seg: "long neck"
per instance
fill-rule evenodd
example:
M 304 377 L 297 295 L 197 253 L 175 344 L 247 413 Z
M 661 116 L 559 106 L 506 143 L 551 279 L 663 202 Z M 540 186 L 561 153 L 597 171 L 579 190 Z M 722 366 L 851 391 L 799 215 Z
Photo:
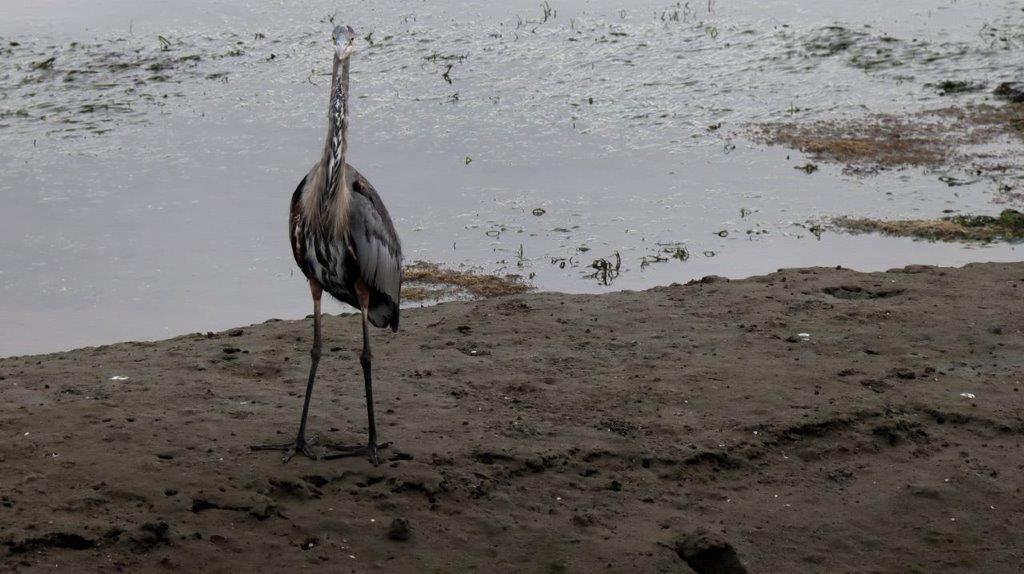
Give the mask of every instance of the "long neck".
M 325 193 L 327 199 L 333 198 L 344 185 L 345 179 L 346 163 L 348 115 L 349 69 L 349 56 L 341 57 L 334 53 L 333 67 L 328 114 L 328 131 L 322 161 L 326 181 Z

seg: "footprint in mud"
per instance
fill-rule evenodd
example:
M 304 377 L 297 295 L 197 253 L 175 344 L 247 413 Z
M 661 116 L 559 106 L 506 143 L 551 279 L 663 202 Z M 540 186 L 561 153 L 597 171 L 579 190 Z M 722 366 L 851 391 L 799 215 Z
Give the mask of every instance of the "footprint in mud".
M 302 482 L 286 479 L 269 479 L 272 494 L 276 497 L 282 498 L 303 500 L 310 499 L 318 499 L 323 495 L 323 491 L 312 484 L 304 481 Z
M 10 554 L 21 554 L 41 549 L 52 548 L 75 550 L 85 550 L 95 548 L 98 543 L 77 533 L 70 532 L 56 532 L 18 541 L 10 541 L 6 542 Z
M 167 546 L 171 544 L 171 533 L 169 525 L 165 522 L 152 522 L 141 525 L 133 534 L 129 536 L 130 541 L 137 552 L 147 552 L 161 546 Z
M 857 286 L 838 286 L 834 287 L 827 287 L 822 290 L 826 294 L 839 299 L 853 300 L 876 299 L 881 299 L 894 297 L 903 293 L 905 289 L 876 289 L 864 288 Z

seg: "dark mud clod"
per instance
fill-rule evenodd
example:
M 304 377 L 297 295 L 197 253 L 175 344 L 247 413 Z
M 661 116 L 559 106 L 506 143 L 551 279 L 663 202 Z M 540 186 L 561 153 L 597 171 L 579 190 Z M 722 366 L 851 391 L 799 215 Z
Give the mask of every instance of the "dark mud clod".
M 865 378 L 859 383 L 864 387 L 876 393 L 880 394 L 890 390 L 893 386 L 891 383 L 881 380 L 869 378 Z
M 731 281 L 728 278 L 716 275 L 709 275 L 698 279 L 691 280 L 684 284 L 684 285 L 688 286 L 700 284 L 706 284 L 723 283 Z
M 396 541 L 406 541 L 410 539 L 411 535 L 411 525 L 407 519 L 399 517 L 392 520 L 387 533 L 388 539 Z
M 320 539 L 316 537 L 308 537 L 301 543 L 299 545 L 302 550 L 310 550 L 319 545 L 320 543 Z
M 747 570 L 740 560 L 735 550 L 731 544 L 714 534 L 703 530 L 683 536 L 674 543 L 674 551 L 698 574 L 747 574 Z
M 906 368 L 902 367 L 898 367 L 891 370 L 890 373 L 893 377 L 900 379 L 907 380 L 912 380 L 917 377 L 916 373 L 911 369 Z

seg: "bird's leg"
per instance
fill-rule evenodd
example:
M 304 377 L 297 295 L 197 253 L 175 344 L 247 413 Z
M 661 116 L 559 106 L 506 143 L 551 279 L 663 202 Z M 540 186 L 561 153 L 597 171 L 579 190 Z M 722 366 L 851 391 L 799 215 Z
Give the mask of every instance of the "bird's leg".
M 370 450 L 370 458 L 374 464 L 378 464 L 377 455 L 377 441 L 374 412 L 374 404 L 372 390 L 372 378 L 371 374 L 372 360 L 372 354 L 369 341 L 367 311 L 365 307 L 362 310 L 362 321 L 363 347 L 360 356 L 360 362 L 364 376 L 365 396 L 367 409 L 368 431 L 368 447 Z
M 370 348 L 368 322 L 368 314 L 369 292 L 365 285 L 360 282 L 356 287 L 360 302 L 362 319 L 363 346 L 360 358 L 364 378 L 369 434 L 367 446 L 350 447 L 329 445 L 333 450 L 325 454 L 323 458 L 330 459 L 363 455 L 367 455 L 374 465 L 379 464 L 378 450 L 388 447 L 391 443 L 378 444 L 375 425 L 374 407 L 372 391 L 372 378 L 371 374 L 372 356 Z
M 314 329 L 314 338 L 311 350 L 311 363 L 298 434 L 294 442 L 282 444 L 255 445 L 250 448 L 253 450 L 284 450 L 283 462 L 287 462 L 299 451 L 309 458 L 315 460 L 319 458 L 309 448 L 316 442 L 316 438 L 307 439 L 305 433 L 308 413 L 318 365 L 321 354 L 321 319 L 320 306 L 322 289 L 316 281 L 310 279 L 310 288 L 314 303 L 314 313 L 313 317 Z

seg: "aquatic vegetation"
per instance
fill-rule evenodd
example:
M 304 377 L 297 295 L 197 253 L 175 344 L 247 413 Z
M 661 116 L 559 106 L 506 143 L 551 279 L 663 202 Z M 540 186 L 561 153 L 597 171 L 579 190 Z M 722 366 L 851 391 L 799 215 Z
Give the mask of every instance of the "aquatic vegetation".
M 686 261 L 691 257 L 689 252 L 683 245 L 670 245 L 663 248 L 662 252 L 679 261 Z
M 1020 82 L 1003 82 L 994 89 L 993 94 L 995 97 L 1014 103 L 1024 103 L 1024 83 Z
M 997 216 L 975 215 L 954 215 L 932 220 L 901 220 L 891 221 L 863 218 L 836 218 L 831 221 L 838 228 L 853 232 L 877 232 L 892 236 L 913 237 L 937 241 L 965 241 L 1024 240 L 1024 213 L 1011 209 L 1005 209 Z
M 30 69 L 35 70 L 48 70 L 53 68 L 53 65 L 57 57 L 51 57 L 42 61 L 34 62 L 30 63 Z
M 648 254 L 641 257 L 640 262 L 640 268 L 644 269 L 654 263 L 660 263 L 667 262 L 668 258 L 663 256 L 659 254 Z
M 421 301 L 470 298 L 486 298 L 523 293 L 530 290 L 534 287 L 527 283 L 518 275 L 509 275 L 501 276 L 480 273 L 470 270 L 456 270 L 443 268 L 436 264 L 421 261 L 417 261 L 403 268 L 403 278 L 402 295 L 404 299 L 412 301 Z
M 469 58 L 469 54 L 444 54 L 436 52 L 424 57 L 425 60 L 432 62 L 458 62 L 460 63 L 465 61 Z
M 952 124 L 936 138 L 957 130 L 955 116 L 913 117 L 873 132 L 857 125 L 842 133 L 835 121 L 856 123 L 865 110 L 908 110 L 912 116 L 923 106 L 977 106 L 1000 81 L 1011 80 L 1004 55 L 990 56 L 987 41 L 968 34 L 935 34 L 927 21 L 889 29 L 850 24 L 822 27 L 823 18 L 805 18 L 784 7 L 777 15 L 727 7 L 713 12 L 706 2 L 666 2 L 654 9 L 601 5 L 585 10 L 553 1 L 534 0 L 519 11 L 525 20 L 517 27 L 516 12 L 493 9 L 496 18 L 479 18 L 475 11 L 411 10 L 386 7 L 363 14 L 356 115 L 373 139 L 373 154 L 401 141 L 436 140 L 444 144 L 449 167 L 460 167 L 457 177 L 480 188 L 452 226 L 452 237 L 437 232 L 450 222 L 434 210 L 415 210 L 402 224 L 419 231 L 431 248 L 450 242 L 452 252 L 422 251 L 452 261 L 541 276 L 615 281 L 613 248 L 623 254 L 622 274 L 653 264 L 646 277 L 666 277 L 691 254 L 693 266 L 719 251 L 720 265 L 745 261 L 735 256 L 748 241 L 789 240 L 786 226 L 809 213 L 777 214 L 794 195 L 829 191 L 836 170 L 820 162 L 830 161 L 869 171 L 879 164 L 938 166 L 957 160 L 959 151 L 945 152 L 905 124 Z M 238 123 L 247 117 L 260 118 L 260 133 L 291 144 L 303 140 L 302 129 L 319 121 L 316 93 L 330 75 L 317 54 L 330 16 L 288 8 L 289 17 L 241 24 L 236 20 L 157 29 L 126 36 L 116 30 L 85 35 L 4 38 L 0 43 L 0 121 L 6 133 L 32 141 L 126 129 L 114 137 L 81 139 L 102 154 L 123 135 L 149 138 L 147 125 L 191 125 L 190 137 L 203 138 L 207 123 L 239 131 L 224 142 L 254 156 L 227 158 L 222 164 L 265 168 L 278 175 L 293 167 L 261 163 L 262 143 Z M 633 235 L 617 238 L 623 227 L 597 189 L 560 189 L 561 177 L 553 177 L 550 191 L 532 181 L 515 190 L 498 164 L 541 166 L 559 176 L 578 150 L 593 150 L 597 141 L 611 142 L 603 153 L 628 155 L 650 149 L 652 176 L 629 188 L 623 212 Z M 744 183 L 722 188 L 713 201 L 729 201 L 728 215 L 719 211 L 691 229 L 679 223 L 692 221 L 685 190 L 726 179 L 695 167 L 709 149 L 727 162 L 700 164 L 728 170 L 728 162 L 771 162 L 775 152 L 754 160 L 740 131 L 751 121 L 796 123 L 831 122 L 833 130 L 779 133 L 779 142 L 826 159 L 793 156 L 793 161 L 755 164 L 764 177 L 764 189 L 737 196 Z M 653 243 L 678 237 L 684 228 L 692 249 L 669 253 Z M 1007 31 L 1019 20 L 982 7 L 986 19 Z M 898 176 L 876 182 L 887 191 L 900 194 Z M 485 222 L 513 220 L 523 228 L 506 231 Z M 468 219 L 480 223 L 480 229 L 459 234 Z M 189 162 L 190 150 L 175 150 L 177 162 Z M 982 186 L 951 191 L 939 184 L 937 192 L 977 192 Z M 679 178 L 657 178 L 662 169 L 679 172 Z M 986 178 L 942 170 L 965 181 Z M 583 218 L 567 215 L 572 207 L 585 212 Z M 521 241 L 530 258 L 514 253 Z M 780 190 L 778 202 L 769 197 L 771 188 Z M 657 193 L 659 203 L 644 204 Z
M 804 123 L 791 122 L 767 124 L 755 127 L 750 135 L 756 140 L 771 145 L 780 145 L 800 150 L 816 160 L 843 164 L 848 172 L 866 172 L 910 166 L 938 167 L 966 165 L 980 159 L 997 159 L 992 150 L 981 151 L 970 147 L 980 144 L 1001 144 L 1008 138 L 1019 140 L 1024 136 L 1024 106 L 1017 104 L 999 105 L 974 105 L 942 108 L 903 115 L 879 114 L 851 120 L 826 120 Z M 1019 145 L 1004 147 L 1002 159 L 1017 158 L 1021 152 Z M 797 167 L 811 173 L 813 169 Z
M 225 70 L 205 71 L 201 66 L 225 56 L 241 53 L 241 41 L 229 33 L 213 46 L 202 47 L 194 43 L 158 35 L 155 42 L 150 38 L 118 38 L 88 42 L 72 42 L 60 48 L 38 42 L 28 43 L 10 42 L 19 47 L 21 61 L 6 59 L 0 63 L 0 100 L 18 101 L 21 106 L 16 115 L 26 121 L 14 125 L 20 131 L 30 130 L 43 124 L 48 133 L 53 133 L 52 125 L 60 126 L 57 131 L 68 138 L 82 132 L 102 134 L 123 123 L 144 123 L 148 120 L 144 107 L 172 98 L 182 98 L 185 92 L 164 85 L 208 79 L 222 79 L 229 73 Z M 214 50 L 230 42 L 234 47 L 223 55 Z
M 590 267 L 596 271 L 586 275 L 587 278 L 596 279 L 602 285 L 610 285 L 612 281 L 619 276 L 621 269 L 621 256 L 617 250 L 608 258 L 600 258 L 595 260 L 591 263 Z
M 926 83 L 925 86 L 934 88 L 938 91 L 939 95 L 949 95 L 978 92 L 986 88 L 984 83 L 959 80 L 946 80 L 936 83 Z
M 689 250 L 684 246 L 680 244 L 661 244 L 661 249 L 657 252 L 653 254 L 649 253 L 641 257 L 640 262 L 640 268 L 644 269 L 654 263 L 664 263 L 674 259 L 681 262 L 689 261 L 690 255 Z
M 906 86 L 936 84 L 953 90 L 978 78 L 947 78 L 951 69 L 1009 69 L 994 59 L 1009 59 L 1007 44 L 1022 35 L 1020 18 L 993 13 L 979 37 L 956 41 L 888 36 L 868 27 L 808 26 L 785 22 L 766 31 L 742 19 L 733 20 L 706 2 L 669 2 L 660 10 L 595 10 L 560 18 L 557 3 L 538 0 L 530 9 L 505 21 L 441 22 L 431 15 L 402 12 L 375 16 L 360 40 L 368 52 L 364 68 L 368 93 L 399 93 L 413 102 L 439 101 L 466 107 L 459 115 L 500 123 L 529 123 L 547 130 L 566 119 L 581 133 L 611 136 L 628 146 L 657 144 L 677 150 L 679 141 L 728 138 L 726 127 L 757 119 L 782 117 L 787 106 L 805 116 L 819 118 L 900 98 L 914 102 L 923 90 L 934 96 L 934 88 L 892 90 L 885 72 Z M 135 113 L 104 118 L 104 129 L 147 121 L 147 103 L 165 106 L 200 87 L 192 84 L 176 89 L 171 84 L 218 79 L 217 96 L 240 105 L 252 105 L 260 92 L 237 83 L 239 94 L 222 87 L 229 72 L 240 81 L 295 82 L 294 70 L 309 71 L 313 30 L 307 25 L 259 31 L 216 28 L 139 36 L 100 38 L 55 52 L 47 39 L 0 42 L 8 53 L 17 44 L 17 56 L 0 63 L 0 94 L 30 73 L 28 63 L 56 57 L 53 67 L 62 72 L 81 70 L 74 78 L 77 100 L 104 99 L 93 91 L 93 84 L 103 82 L 111 92 L 134 86 L 136 92 L 124 93 Z M 829 90 L 809 90 L 816 70 L 829 74 L 829 85 L 840 91 L 859 85 L 864 74 L 872 74 L 876 96 L 836 103 Z M 140 70 L 187 51 L 202 57 L 194 70 L 182 70 L 183 62 L 172 62 L 153 76 Z M 39 91 L 33 103 L 57 105 L 59 111 L 46 117 L 56 123 L 70 115 L 52 95 Z M 403 107 L 396 96 L 375 96 L 374 105 L 385 106 L 392 112 Z M 564 47 L 567 40 L 587 47 L 582 51 Z M 685 134 L 696 125 L 708 126 L 707 132 Z M 322 68 L 308 75 L 308 82 L 327 73 Z M 563 115 L 564 106 L 576 106 L 570 119 Z M 764 105 L 753 115 L 750 103 L 756 100 Z M 334 14 L 322 15 L 323 24 L 334 23 Z M 986 73 L 985 81 L 1010 79 Z M 723 142 L 723 150 L 730 152 L 737 144 Z M 34 105 L 22 106 L 38 119 Z M 449 88 L 459 79 L 458 96 Z M 702 81 L 713 70 L 714 82 Z M 693 99 L 671 97 L 683 92 Z M 274 65 L 273 74 L 259 68 Z M 583 56 L 590 64 L 577 65 Z M 402 110 L 404 120 L 413 112 Z M 749 77 L 757 69 L 757 82 Z

